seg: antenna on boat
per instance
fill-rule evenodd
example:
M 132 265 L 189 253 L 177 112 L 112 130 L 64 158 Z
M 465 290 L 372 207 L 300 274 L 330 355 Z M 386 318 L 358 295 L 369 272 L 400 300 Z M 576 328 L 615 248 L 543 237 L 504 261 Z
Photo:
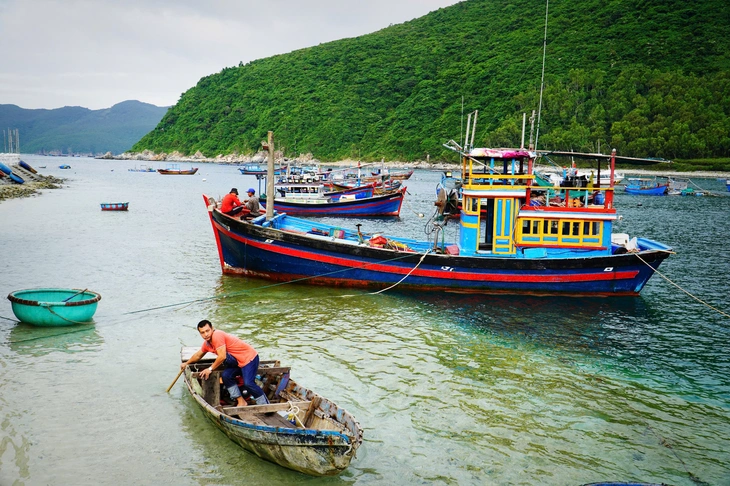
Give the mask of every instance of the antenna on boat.
M 537 147 L 539 135 L 542 101 L 543 97 L 544 83 L 545 66 L 546 52 L 547 35 L 548 17 L 548 8 L 549 0 L 546 0 L 546 4 L 545 25 L 544 30 L 543 53 L 542 73 L 541 80 L 541 85 L 539 102 L 538 111 L 537 124 L 537 128 L 535 138 L 535 150 Z
M 460 145 L 462 146 L 464 145 L 463 140 L 463 136 L 464 126 L 463 122 L 464 114 L 464 97 L 462 94 L 461 113 L 460 136 Z
M 472 131 L 471 139 L 470 144 L 470 148 L 474 148 L 474 139 L 476 128 L 478 114 L 478 110 L 474 110 L 474 117 Z

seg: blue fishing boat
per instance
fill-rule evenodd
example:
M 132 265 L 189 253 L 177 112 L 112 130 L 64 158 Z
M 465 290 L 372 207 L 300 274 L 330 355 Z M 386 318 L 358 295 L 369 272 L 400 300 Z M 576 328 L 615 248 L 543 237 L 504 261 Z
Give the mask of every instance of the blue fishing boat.
M 98 293 L 86 289 L 40 288 L 15 291 L 11 293 L 7 297 L 11 302 L 13 312 L 20 321 L 39 326 L 65 326 L 90 322 L 97 308 L 98 303 L 101 297 Z
M 726 180 L 726 187 L 729 192 L 730 190 L 730 179 Z
M 652 240 L 613 233 L 613 224 L 618 218 L 614 203 L 614 187 L 559 187 L 564 199 L 559 203 L 545 189 L 534 185 L 533 165 L 535 154 L 521 149 L 458 149 L 462 156 L 462 194 L 464 205 L 460 213 L 458 240 L 445 242 L 444 228 L 449 218 L 434 217 L 430 241 L 372 234 L 340 228 L 279 213 L 267 220 L 265 215 L 246 222 L 220 213 L 215 200 L 205 196 L 223 273 L 256 276 L 281 281 L 304 279 L 309 284 L 381 288 L 395 284 L 404 289 L 491 293 L 528 293 L 542 295 L 603 296 L 638 295 L 658 267 L 672 252 L 670 247 Z M 615 167 L 615 152 L 611 158 L 611 172 Z M 542 197 L 544 205 L 532 204 Z M 604 198 L 594 198 L 597 191 Z
M 662 196 L 667 194 L 669 189 L 669 182 L 660 182 L 655 179 L 657 178 L 628 178 L 624 189 L 627 194 L 638 195 Z
M 60 169 L 71 169 L 71 166 L 67 164 L 64 164 L 59 166 Z
M 267 166 L 265 165 L 254 163 L 247 163 L 238 168 L 238 169 L 242 175 L 253 175 L 262 177 L 267 175 Z M 283 166 L 275 169 L 274 171 L 274 175 L 280 175 L 285 174 L 287 170 L 287 166 Z

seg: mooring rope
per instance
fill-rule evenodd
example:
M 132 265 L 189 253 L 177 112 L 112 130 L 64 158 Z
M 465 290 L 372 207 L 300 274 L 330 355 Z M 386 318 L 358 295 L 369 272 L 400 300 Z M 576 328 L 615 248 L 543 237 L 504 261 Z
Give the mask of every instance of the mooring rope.
M 418 268 L 425 258 L 430 252 L 430 249 L 424 253 L 419 261 L 414 268 L 409 271 L 404 277 L 394 284 L 388 287 L 375 292 L 369 293 L 369 295 L 376 295 L 382 293 L 395 287 L 401 283 L 409 276 Z
M 724 316 L 730 318 L 730 314 L 727 313 L 709 304 L 701 299 L 697 297 L 674 282 L 651 265 L 638 254 L 634 255 L 639 259 L 661 277 L 668 282 L 686 294 L 693 299 Z

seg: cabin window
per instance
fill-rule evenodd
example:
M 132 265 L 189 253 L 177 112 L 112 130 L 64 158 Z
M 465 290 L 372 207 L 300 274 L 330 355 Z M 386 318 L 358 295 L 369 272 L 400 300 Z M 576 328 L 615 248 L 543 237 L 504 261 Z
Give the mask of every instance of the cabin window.
M 572 246 L 583 246 L 592 247 L 599 246 L 601 239 L 602 223 L 598 221 L 572 220 L 553 220 L 524 218 L 519 227 L 519 234 L 515 236 L 518 243 L 527 245 Z
M 475 214 L 479 213 L 479 198 L 468 197 L 466 198 L 466 202 L 464 205 L 465 212 Z

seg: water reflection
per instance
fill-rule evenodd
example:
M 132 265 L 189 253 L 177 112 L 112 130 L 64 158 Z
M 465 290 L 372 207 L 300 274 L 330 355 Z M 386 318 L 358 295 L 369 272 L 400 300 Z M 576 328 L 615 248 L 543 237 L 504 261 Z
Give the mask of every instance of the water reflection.
M 73 353 L 96 351 L 100 349 L 104 342 L 95 325 L 87 324 L 63 327 L 39 327 L 24 323 L 19 323 L 10 330 L 7 343 L 11 351 L 23 355 L 34 357 L 44 356 L 54 352 Z

